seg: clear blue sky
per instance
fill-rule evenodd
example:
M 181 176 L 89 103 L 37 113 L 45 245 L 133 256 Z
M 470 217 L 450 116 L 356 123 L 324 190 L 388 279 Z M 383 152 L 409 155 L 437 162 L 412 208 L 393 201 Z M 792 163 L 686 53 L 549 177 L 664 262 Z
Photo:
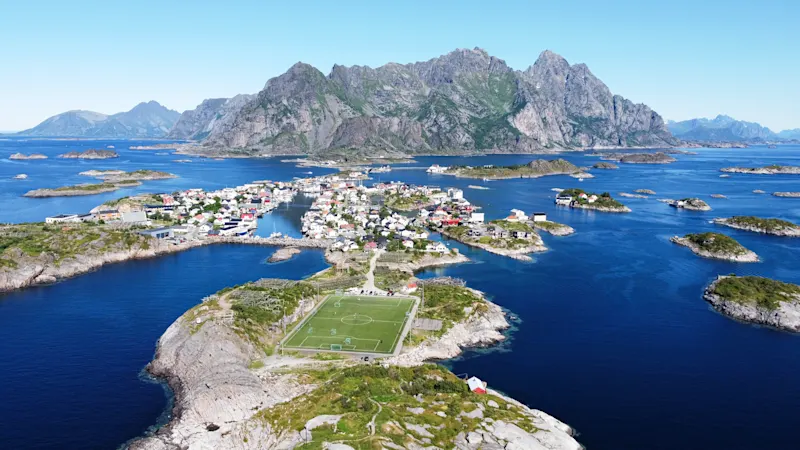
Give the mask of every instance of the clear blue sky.
M 531 65 L 544 48 L 563 55 L 571 63 L 583 62 L 616 93 L 651 106 L 665 118 L 677 120 L 724 113 L 743 120 L 757 121 L 776 130 L 800 127 L 800 0 L 738 1 L 734 0 L 620 1 L 607 0 L 565 1 L 313 1 L 86 1 L 0 0 L 0 130 L 17 130 L 33 126 L 50 115 L 76 108 L 111 113 L 127 110 L 139 102 L 153 99 L 181 112 L 208 98 L 258 92 L 269 78 L 280 74 L 297 61 L 305 61 L 328 73 L 333 63 L 377 66 L 390 61 L 403 63 L 429 59 L 457 48 L 481 47 L 519 70 Z

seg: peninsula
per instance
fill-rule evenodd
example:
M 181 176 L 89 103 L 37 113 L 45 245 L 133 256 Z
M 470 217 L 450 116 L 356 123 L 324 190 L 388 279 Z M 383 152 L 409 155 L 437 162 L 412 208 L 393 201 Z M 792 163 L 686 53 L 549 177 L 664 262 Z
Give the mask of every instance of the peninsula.
M 736 262 L 758 262 L 759 258 L 755 253 L 749 250 L 732 238 L 724 234 L 711 232 L 695 234 L 688 234 L 683 237 L 674 236 L 670 240 L 674 243 L 688 248 L 698 255 L 707 258 L 718 259 Z
M 573 228 L 567 225 L 555 222 L 544 220 L 546 221 L 535 221 L 531 222 L 533 227 L 538 230 L 544 231 L 552 235 L 557 236 L 564 236 L 572 234 L 576 231 Z
M 454 239 L 467 245 L 485 250 L 492 253 L 526 261 L 532 260 L 527 254 L 538 252 L 542 252 L 547 250 L 541 238 L 531 226 L 523 222 L 503 220 L 496 220 L 485 226 L 478 226 L 469 227 L 461 225 L 443 228 L 440 232 L 444 236 Z
M 800 332 L 800 286 L 771 279 L 753 276 L 720 276 L 705 289 L 704 298 L 718 311 L 727 316 L 744 322 L 763 325 L 794 332 Z
M 107 182 L 117 183 L 127 181 L 142 181 L 157 180 L 177 178 L 178 176 L 171 173 L 146 169 L 142 169 L 128 172 L 114 170 L 102 171 L 91 171 L 81 172 L 80 175 L 92 176 L 103 180 Z
M 476 167 L 466 166 L 451 166 L 442 173 L 464 178 L 495 179 L 535 178 L 552 175 L 566 175 L 581 174 L 581 169 L 569 162 L 563 159 L 548 160 L 538 159 L 527 164 L 504 166 L 492 166 L 494 165 Z
M 750 174 L 766 175 L 785 174 L 800 174 L 800 166 L 788 166 L 775 164 L 762 167 L 728 167 L 720 169 L 720 172 Z
M 221 291 L 209 297 L 175 321 L 158 341 L 155 359 L 146 368 L 152 374 L 168 382 L 176 397 L 170 422 L 154 434 L 131 443 L 131 450 L 152 450 L 168 448 L 238 448 L 243 450 L 269 448 L 322 448 L 342 450 L 361 448 L 519 448 L 580 449 L 569 427 L 554 418 L 489 389 L 476 377 L 471 386 L 442 367 L 424 362 L 455 357 L 466 347 L 490 345 L 506 338 L 499 332 L 509 326 L 502 309 L 477 292 L 452 279 L 417 280 L 425 291 L 426 302 L 411 312 L 425 324 L 442 324 L 437 331 L 413 326 L 396 354 L 381 359 L 379 364 L 363 360 L 364 353 L 356 351 L 320 350 L 285 351 L 296 333 L 359 348 L 344 337 L 306 325 L 331 303 L 330 291 L 316 289 L 313 282 L 268 279 Z M 368 305 L 383 302 L 393 305 L 416 300 L 415 296 L 390 297 L 370 296 L 362 299 L 359 316 L 368 318 Z M 334 298 L 343 315 L 354 305 L 349 303 L 359 297 L 346 295 Z M 348 334 L 376 333 L 381 328 L 373 322 L 352 329 Z
M 112 150 L 96 149 L 89 149 L 82 152 L 74 151 L 58 155 L 58 158 L 69 159 L 89 159 L 93 160 L 100 159 L 105 159 L 118 158 L 119 154 Z
M 728 218 L 715 218 L 713 223 L 737 229 L 778 236 L 800 237 L 800 226 L 794 223 L 784 220 L 773 218 L 763 218 L 751 216 L 736 216 Z

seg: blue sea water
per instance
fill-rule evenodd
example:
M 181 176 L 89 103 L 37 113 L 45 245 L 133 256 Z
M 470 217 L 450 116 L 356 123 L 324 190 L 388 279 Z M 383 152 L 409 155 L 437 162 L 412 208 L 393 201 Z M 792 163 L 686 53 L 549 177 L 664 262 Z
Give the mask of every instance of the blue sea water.
M 577 428 L 579 441 L 591 449 L 667 449 L 684 448 L 733 449 L 798 448 L 794 431 L 800 399 L 800 337 L 791 334 L 739 323 L 715 313 L 701 298 L 702 288 L 718 274 L 755 274 L 800 284 L 800 239 L 769 237 L 710 225 L 713 217 L 748 214 L 800 221 L 800 200 L 753 194 L 752 190 L 800 191 L 800 176 L 720 175 L 720 167 L 733 165 L 800 164 L 800 146 L 775 148 L 701 149 L 698 155 L 678 155 L 678 162 L 668 165 L 621 165 L 620 170 L 593 170 L 596 178 L 580 181 L 564 176 L 486 182 L 425 174 L 429 164 L 507 164 L 528 162 L 533 156 L 425 157 L 375 178 L 465 188 L 465 195 L 492 219 L 506 215 L 511 208 L 546 212 L 550 219 L 572 225 L 578 233 L 567 237 L 543 236 L 550 251 L 538 255 L 528 264 L 447 242 L 472 258 L 472 263 L 427 271 L 419 276 L 459 276 L 520 318 L 508 342 L 494 350 L 471 351 L 448 364 L 455 372 L 481 376 L 494 387 Z M 263 277 L 302 278 L 326 266 L 320 252 L 305 252 L 289 262 L 262 265 L 273 249 L 243 246 L 211 246 L 155 259 L 118 264 L 60 283 L 0 296 L 0 448 L 112 448 L 146 431 L 168 405 L 161 386 L 140 380 L 140 371 L 152 357 L 156 340 L 172 321 L 206 295 L 226 286 Z M 290 179 L 307 171 L 324 174 L 325 169 L 300 169 L 277 158 L 173 163 L 182 157 L 124 150 L 131 142 L 0 141 L 0 222 L 37 221 L 52 213 L 83 211 L 127 191 L 88 197 L 47 200 L 18 197 L 29 189 L 70 184 L 80 179 L 77 172 L 94 168 L 151 168 L 178 173 L 181 179 L 144 183 L 136 192 L 233 185 L 257 179 Z M 709 230 L 725 231 L 762 257 L 761 264 L 736 264 L 702 259 L 668 241 L 672 235 Z M 615 194 L 645 188 L 658 192 L 652 199 L 620 199 L 634 211 L 620 215 L 555 208 L 553 188 L 576 187 Z M 47 160 L 12 163 L 6 159 L 13 151 L 55 153 L 114 144 L 122 158 L 102 161 Z M 303 205 L 285 206 L 260 222 L 262 234 L 275 230 L 297 234 Z M 654 198 L 702 197 L 715 209 L 710 212 L 677 211 Z M 579 153 L 563 156 L 578 165 L 590 166 L 599 159 Z M 23 183 L 9 178 L 21 171 L 31 176 Z M 484 184 L 489 190 L 473 190 L 467 185 Z M 710 194 L 725 194 L 729 199 L 710 199 Z

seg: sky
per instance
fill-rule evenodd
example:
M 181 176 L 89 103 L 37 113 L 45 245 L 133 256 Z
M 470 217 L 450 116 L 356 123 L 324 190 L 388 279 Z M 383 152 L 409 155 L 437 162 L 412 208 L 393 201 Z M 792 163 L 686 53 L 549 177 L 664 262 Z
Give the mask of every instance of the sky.
M 776 131 L 800 127 L 800 1 L 675 0 L 671 1 L 540 1 L 404 0 L 400 2 L 364 1 L 179 1 L 0 0 L 0 131 L 30 128 L 51 115 L 79 108 L 111 114 L 129 109 L 141 101 L 155 100 L 178 112 L 193 108 L 204 99 L 259 92 L 269 78 L 279 75 L 299 60 L 313 65 L 327 74 L 334 64 L 379 66 L 388 62 L 406 63 L 430 59 L 458 48 L 481 47 L 519 71 L 531 65 L 545 48 L 563 55 L 571 63 L 583 63 L 615 93 L 650 106 L 666 119 L 679 120 L 725 114 L 741 120 L 756 121 Z

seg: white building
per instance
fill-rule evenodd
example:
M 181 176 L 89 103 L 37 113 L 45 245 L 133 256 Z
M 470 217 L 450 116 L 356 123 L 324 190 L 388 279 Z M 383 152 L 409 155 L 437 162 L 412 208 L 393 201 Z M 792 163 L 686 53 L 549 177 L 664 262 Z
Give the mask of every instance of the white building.
M 440 174 L 446 172 L 449 168 L 450 167 L 444 166 L 439 166 L 438 164 L 434 164 L 428 168 L 427 171 L 429 173 Z
M 485 219 L 485 214 L 483 213 L 472 212 L 470 216 L 469 222 L 474 223 L 484 223 Z
M 537 212 L 532 214 L 532 218 L 533 222 L 543 222 L 547 221 L 547 217 L 545 213 L 539 212 Z
M 60 215 L 48 217 L 45 219 L 45 223 L 49 224 L 58 223 L 80 222 L 82 220 L 75 214 L 60 214 Z

